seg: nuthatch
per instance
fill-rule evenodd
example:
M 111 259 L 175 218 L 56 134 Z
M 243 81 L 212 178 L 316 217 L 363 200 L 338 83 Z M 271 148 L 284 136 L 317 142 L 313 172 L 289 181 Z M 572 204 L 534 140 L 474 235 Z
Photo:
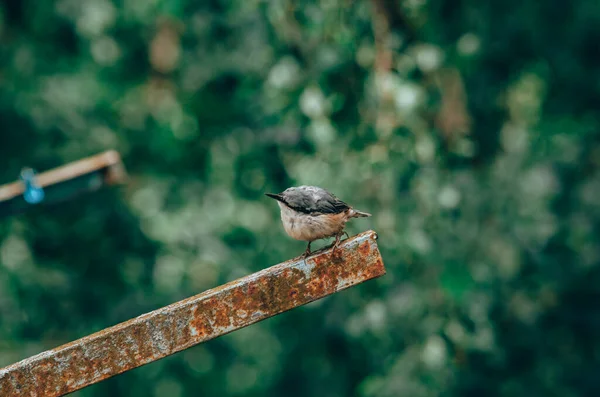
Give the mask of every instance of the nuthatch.
M 302 186 L 298 187 L 291 187 L 278 194 L 265 193 L 266 195 L 277 200 L 281 211 L 281 218 L 286 233 L 291 237 L 298 240 L 308 241 L 308 246 L 302 257 L 306 258 L 311 252 L 310 247 L 312 242 L 316 240 L 335 236 L 334 251 L 338 245 L 343 234 L 347 234 L 344 230 L 346 222 L 352 218 L 372 216 L 370 214 L 356 210 L 324 189 L 314 186 Z

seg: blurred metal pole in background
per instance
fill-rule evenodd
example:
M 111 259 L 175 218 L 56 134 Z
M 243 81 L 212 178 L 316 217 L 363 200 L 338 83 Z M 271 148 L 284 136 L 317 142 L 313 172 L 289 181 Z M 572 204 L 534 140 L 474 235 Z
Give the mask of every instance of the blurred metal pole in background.
M 319 252 L 305 260 L 295 259 L 274 266 L 98 332 L 57 348 L 39 354 L 4 368 L 0 370 L 0 396 L 27 396 L 52 397 L 67 394 L 121 373 L 160 359 L 195 345 L 225 334 L 371 279 L 386 274 L 376 241 L 378 235 L 373 231 L 367 231 L 344 241 L 333 255 L 330 250 Z
M 34 180 L 26 182 L 35 182 L 36 186 L 44 192 L 43 199 L 39 204 L 51 204 L 66 201 L 83 193 L 96 191 L 104 186 L 124 184 L 126 177 L 126 172 L 120 154 L 112 149 L 105 152 L 70 163 L 35 175 Z M 0 218 L 21 213 L 33 208 L 31 201 L 27 200 L 27 184 L 22 180 L 0 186 Z

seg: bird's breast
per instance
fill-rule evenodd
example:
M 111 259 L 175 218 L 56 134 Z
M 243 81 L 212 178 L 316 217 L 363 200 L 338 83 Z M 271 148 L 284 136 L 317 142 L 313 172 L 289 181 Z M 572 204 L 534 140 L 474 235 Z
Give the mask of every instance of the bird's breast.
M 285 206 L 281 206 L 281 217 L 284 228 L 287 234 L 294 239 L 306 241 L 311 241 L 336 235 L 342 231 L 347 220 L 347 216 L 345 212 L 337 214 L 327 214 L 313 215 L 301 213 L 293 210 Z

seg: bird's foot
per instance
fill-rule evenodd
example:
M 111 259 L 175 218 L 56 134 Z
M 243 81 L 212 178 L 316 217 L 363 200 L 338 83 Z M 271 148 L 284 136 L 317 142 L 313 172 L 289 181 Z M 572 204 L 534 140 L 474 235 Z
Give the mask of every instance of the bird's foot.
M 310 248 L 311 242 L 309 242 L 307 247 L 305 251 L 301 256 L 301 258 L 305 260 L 311 253 L 311 249 Z
M 336 234 L 336 239 L 332 247 L 332 256 L 335 256 L 336 252 L 336 250 L 338 247 L 340 243 L 340 239 L 343 234 L 338 234 L 337 236 Z

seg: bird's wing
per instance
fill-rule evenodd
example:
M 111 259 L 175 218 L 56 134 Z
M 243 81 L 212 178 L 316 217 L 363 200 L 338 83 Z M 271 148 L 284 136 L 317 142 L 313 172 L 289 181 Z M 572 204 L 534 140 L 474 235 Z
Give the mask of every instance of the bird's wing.
M 297 211 L 309 214 L 338 214 L 350 208 L 347 204 L 340 200 L 332 194 L 323 189 L 315 187 L 307 187 L 305 188 L 299 188 L 287 201 L 288 206 Z

